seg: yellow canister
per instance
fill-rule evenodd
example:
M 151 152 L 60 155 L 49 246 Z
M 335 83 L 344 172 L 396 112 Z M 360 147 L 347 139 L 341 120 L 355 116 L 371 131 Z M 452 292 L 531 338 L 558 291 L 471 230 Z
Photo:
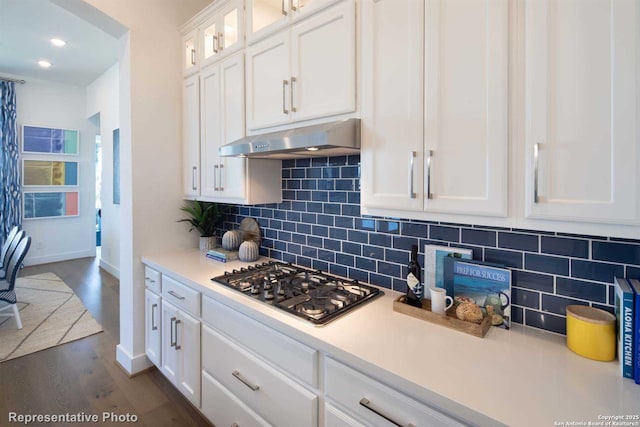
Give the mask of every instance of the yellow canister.
M 599 361 L 610 361 L 615 358 L 616 348 L 616 334 L 615 327 L 616 319 L 614 315 L 606 311 L 591 307 L 580 305 L 567 305 L 566 312 L 567 346 L 574 352 L 582 356 Z

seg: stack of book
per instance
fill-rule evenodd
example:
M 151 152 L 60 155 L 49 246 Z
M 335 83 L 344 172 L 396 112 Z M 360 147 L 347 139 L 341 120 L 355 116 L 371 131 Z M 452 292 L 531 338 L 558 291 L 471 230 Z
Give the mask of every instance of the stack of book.
M 615 278 L 614 282 L 615 292 L 615 307 L 617 322 L 619 328 L 618 335 L 618 357 L 621 368 L 621 373 L 623 377 L 634 379 L 637 384 L 640 384 L 640 281 L 635 279 Z
M 233 261 L 238 259 L 238 251 L 231 251 L 220 248 L 216 248 L 207 251 L 206 256 L 207 258 L 215 260 L 221 262 Z

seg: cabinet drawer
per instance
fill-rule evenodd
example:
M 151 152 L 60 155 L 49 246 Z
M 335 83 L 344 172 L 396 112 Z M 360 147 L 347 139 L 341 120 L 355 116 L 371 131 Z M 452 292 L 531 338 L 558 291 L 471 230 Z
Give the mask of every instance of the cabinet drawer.
M 365 427 L 365 426 L 344 413 L 331 404 L 326 402 L 325 406 L 324 417 L 324 423 L 325 427 Z
M 209 327 L 203 325 L 202 338 L 203 370 L 210 374 L 238 398 L 270 423 L 279 426 L 317 426 L 318 397 L 271 367 Z
M 365 425 L 378 426 L 386 426 L 390 425 L 387 419 L 393 420 L 398 425 L 407 426 L 412 425 L 417 427 L 424 426 L 464 426 L 460 422 L 412 399 L 369 377 L 330 358 L 326 358 L 325 371 L 325 388 L 327 396 L 350 413 L 363 420 Z
M 318 385 L 318 352 L 314 349 L 300 343 L 210 298 L 205 296 L 202 305 L 202 320 L 242 345 L 248 348 L 302 381 L 315 387 Z
M 270 425 L 234 396 L 217 381 L 206 372 L 202 371 L 202 413 L 216 426 L 228 426 L 257 427 L 268 426 Z
M 149 289 L 158 294 L 162 293 L 161 292 L 161 273 L 147 266 L 145 266 L 145 286 Z
M 186 286 L 167 276 L 163 275 L 162 278 L 162 295 L 165 299 L 178 307 L 183 309 L 198 317 L 200 316 L 200 306 L 201 294 L 198 292 Z

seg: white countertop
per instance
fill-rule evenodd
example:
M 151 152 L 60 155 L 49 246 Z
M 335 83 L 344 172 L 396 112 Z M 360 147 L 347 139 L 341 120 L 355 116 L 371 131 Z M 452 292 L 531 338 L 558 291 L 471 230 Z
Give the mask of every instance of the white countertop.
M 392 303 L 399 293 L 384 289 L 385 295 L 369 302 L 324 326 L 318 327 L 306 321 L 241 294 L 209 279 L 228 270 L 254 264 L 238 262 L 222 263 L 208 259 L 197 249 L 142 256 L 143 263 L 214 298 L 251 317 L 311 346 L 332 355 L 356 368 L 360 367 L 400 391 L 474 425 L 497 425 L 496 421 L 511 426 L 552 426 L 576 422 L 598 422 L 609 416 L 640 416 L 640 385 L 621 377 L 618 362 L 598 362 L 576 355 L 565 346 L 565 337 L 514 324 L 511 330 L 492 328 L 482 339 L 392 311 Z

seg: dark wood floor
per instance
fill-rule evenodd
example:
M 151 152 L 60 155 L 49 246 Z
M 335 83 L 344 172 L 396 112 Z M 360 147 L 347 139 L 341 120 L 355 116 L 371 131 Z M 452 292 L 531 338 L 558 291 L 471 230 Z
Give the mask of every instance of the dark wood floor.
M 0 364 L 0 426 L 10 425 L 8 415 L 11 411 L 20 414 L 74 414 L 82 412 L 89 415 L 96 414 L 101 418 L 104 412 L 118 415 L 135 414 L 139 421 L 134 425 L 153 426 L 210 426 L 206 419 L 171 385 L 157 369 L 129 378 L 115 362 L 116 346 L 119 341 L 119 284 L 117 279 L 98 268 L 97 258 L 86 258 L 77 260 L 27 267 L 20 271 L 20 277 L 47 272 L 53 272 L 63 279 L 76 293 L 90 312 L 102 325 L 105 331 L 92 336 L 5 362 Z

